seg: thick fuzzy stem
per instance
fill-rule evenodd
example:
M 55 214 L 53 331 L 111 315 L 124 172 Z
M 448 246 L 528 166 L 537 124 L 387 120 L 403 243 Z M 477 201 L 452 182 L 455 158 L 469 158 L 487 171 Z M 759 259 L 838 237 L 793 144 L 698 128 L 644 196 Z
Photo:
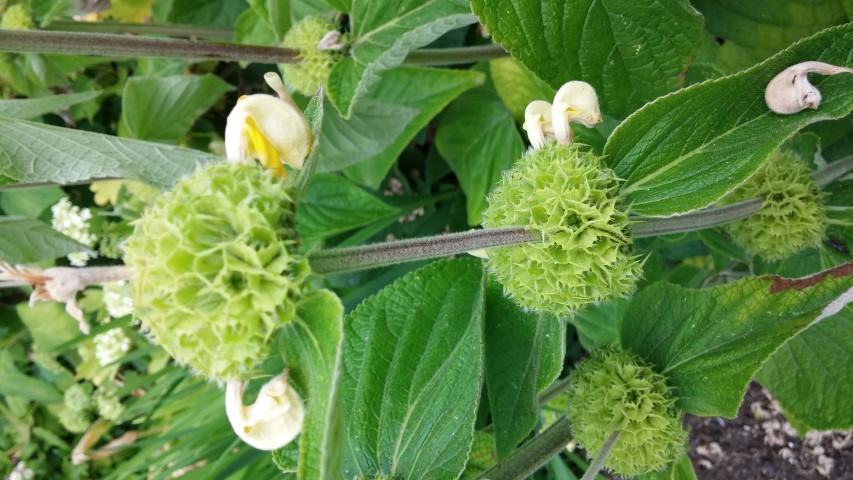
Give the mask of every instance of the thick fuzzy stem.
M 491 44 L 489 45 L 452 48 L 428 49 L 415 50 L 409 53 L 404 62 L 407 65 L 448 65 L 474 63 L 480 61 L 501 58 L 509 55 L 500 44 Z
M 137 37 L 124 35 L 68 32 L 41 31 L 0 30 L 0 51 L 23 53 L 85 54 L 113 57 L 165 57 L 231 61 L 245 61 L 270 64 L 295 63 L 298 53 L 295 49 L 173 39 Z
M 849 156 L 829 164 L 823 168 L 814 172 L 812 175 L 819 188 L 823 188 L 834 181 L 837 180 L 853 170 L 853 156 Z
M 512 480 L 522 478 L 526 478 L 564 449 L 571 439 L 571 431 L 569 422 L 566 417 L 562 417 L 546 430 L 526 443 L 499 464 L 482 474 L 479 478 L 493 480 Z
M 594 480 L 599 472 L 603 467 L 610 452 L 615 445 L 622 431 L 617 430 L 612 432 L 605 441 L 601 449 L 590 464 L 581 480 Z
M 422 238 L 410 239 L 356 247 L 324 250 L 318 251 L 309 257 L 310 266 L 314 272 L 327 274 L 373 268 L 411 261 L 448 256 L 482 248 L 513 245 L 536 241 L 539 237 L 521 227 L 513 226 L 501 228 L 473 230 L 463 232 Z
M 676 233 L 689 232 L 722 225 L 746 218 L 758 211 L 764 202 L 764 198 L 758 198 L 730 205 L 703 209 L 678 216 L 657 218 L 637 218 L 632 228 L 632 238 L 640 238 Z

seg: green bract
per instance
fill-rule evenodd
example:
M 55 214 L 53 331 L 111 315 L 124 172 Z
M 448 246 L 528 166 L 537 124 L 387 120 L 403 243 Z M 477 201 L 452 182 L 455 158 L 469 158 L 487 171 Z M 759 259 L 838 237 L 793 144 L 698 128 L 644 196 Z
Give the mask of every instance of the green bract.
M 617 346 L 601 348 L 593 352 L 589 358 L 582 362 L 572 374 L 568 414 L 575 438 L 591 457 L 597 454 L 610 434 L 618 429 L 621 433 L 604 465 L 618 475 L 633 476 L 661 468 L 678 457 L 683 452 L 688 433 L 681 426 L 681 414 L 674 405 L 675 401 L 671 394 L 664 377 L 643 364 L 637 356 Z
M 180 181 L 172 192 L 164 195 L 146 210 L 126 244 L 126 262 L 134 271 L 133 287 L 135 312 L 153 337 L 176 359 L 215 381 L 245 380 L 252 377 L 257 363 L 269 354 L 269 344 L 276 330 L 295 316 L 296 301 L 302 296 L 302 284 L 309 272 L 306 258 L 292 252 L 294 206 L 288 186 L 261 168 L 238 164 L 221 164 L 198 170 L 194 175 Z
M 806 248 L 816 246 L 821 242 L 825 232 L 825 212 L 820 200 L 821 195 L 808 167 L 796 156 L 790 153 L 778 151 L 773 153 L 751 178 L 728 196 L 727 201 L 736 202 L 765 196 L 765 201 L 761 209 L 749 218 L 728 224 L 726 228 L 733 241 L 752 253 L 771 261 L 785 258 Z
M 285 36 L 282 43 L 283 47 L 298 49 L 299 53 L 296 58 L 297 64 L 282 64 L 282 72 L 287 84 L 298 92 L 309 96 L 314 95 L 321 85 L 327 82 L 330 73 L 335 64 L 344 57 L 344 49 L 318 49 L 319 42 L 329 33 L 337 30 L 336 26 L 317 16 L 310 16 L 303 19 L 289 30 Z
M 583 152 L 572 146 L 562 146 L 553 141 L 521 158 L 512 170 L 506 173 L 488 197 L 489 206 L 484 213 L 484 227 L 523 226 L 541 235 L 542 241 L 515 246 L 490 249 L 488 265 L 490 271 L 504 287 L 507 294 L 523 307 L 564 317 L 586 304 L 632 293 L 636 282 L 641 273 L 641 262 L 632 255 L 633 245 L 627 233 L 629 221 L 626 213 L 618 209 L 618 181 L 611 170 L 603 168 L 594 154 Z

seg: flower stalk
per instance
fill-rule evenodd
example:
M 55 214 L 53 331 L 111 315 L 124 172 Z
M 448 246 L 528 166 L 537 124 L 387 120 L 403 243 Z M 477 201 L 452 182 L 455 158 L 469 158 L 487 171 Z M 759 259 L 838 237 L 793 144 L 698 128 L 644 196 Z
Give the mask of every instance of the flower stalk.
M 491 229 L 482 229 L 436 236 L 411 239 L 354 247 L 322 250 L 316 252 L 308 258 L 313 272 L 325 274 L 375 268 L 404 262 L 441 257 L 463 253 L 481 248 L 516 245 L 538 240 L 536 235 L 526 231 L 524 227 L 513 226 Z
M 24 53 L 80 54 L 113 57 L 164 57 L 230 61 L 245 61 L 270 64 L 295 63 L 298 52 L 294 49 L 177 39 L 153 38 L 111 34 L 49 31 L 12 31 L 0 30 L 0 51 Z
M 163 57 L 226 61 L 242 61 L 271 64 L 297 64 L 297 49 L 178 39 L 142 37 L 107 33 L 54 31 L 14 31 L 0 30 L 0 51 L 23 53 L 76 54 L 114 57 Z M 508 55 L 499 44 L 445 49 L 424 49 L 412 51 L 403 63 L 409 65 L 448 65 L 470 63 Z
M 497 465 L 482 474 L 478 479 L 501 480 L 508 480 L 522 478 L 526 478 L 564 449 L 571 439 L 571 429 L 568 419 L 563 416 L 543 432 L 526 443 Z
M 622 431 L 617 430 L 612 432 L 605 441 L 601 449 L 590 464 L 581 480 L 594 480 L 603 466 L 609 454 L 615 445 Z

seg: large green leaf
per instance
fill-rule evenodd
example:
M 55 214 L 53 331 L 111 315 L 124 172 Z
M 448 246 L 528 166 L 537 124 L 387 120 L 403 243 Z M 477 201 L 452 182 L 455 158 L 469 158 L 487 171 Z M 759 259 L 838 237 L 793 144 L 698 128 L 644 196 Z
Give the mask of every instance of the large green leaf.
M 329 237 L 377 221 L 401 216 L 401 210 L 386 203 L 344 178 L 328 174 L 316 174 L 297 210 L 297 229 L 302 240 L 309 243 L 315 240 Z
M 275 35 L 275 39 L 280 43 L 291 26 L 291 9 L 290 0 L 248 0 L 249 6 L 263 22 L 268 29 Z
M 363 303 L 347 317 L 343 392 L 348 444 L 345 455 L 345 473 L 348 478 L 382 478 L 419 479 L 456 478 L 462 472 L 473 437 L 473 430 L 482 379 L 482 356 L 481 323 L 484 307 L 484 274 L 481 262 L 469 260 L 435 262 L 400 279 Z
M 307 410 L 299 440 L 298 476 L 302 480 L 340 478 L 343 464 L 344 433 L 340 394 L 340 380 L 343 351 L 343 307 L 336 295 L 327 289 L 312 293 L 300 306 L 296 318 L 282 333 L 283 353 L 292 379 L 306 395 Z
M 706 38 L 696 60 L 702 63 L 709 63 L 725 74 L 735 73 L 766 59 L 796 41 L 829 27 L 847 22 L 844 10 L 839 0 L 812 0 L 805 2 L 794 0 L 754 0 L 747 2 L 736 0 L 691 0 L 692 5 L 701 12 L 705 20 L 705 28 L 709 34 Z
M 63 398 L 62 394 L 51 385 L 41 380 L 25 375 L 18 371 L 14 364 L 11 353 L 7 350 L 3 350 L 0 354 L 0 396 L 13 396 L 44 403 L 54 403 L 61 402 Z
M 60 352 L 56 350 L 81 335 L 78 322 L 65 311 L 64 305 L 57 302 L 39 302 L 31 306 L 21 302 L 15 308 L 16 313 L 29 332 L 33 342 L 46 351 L 56 353 Z
M 627 0 L 472 0 L 472 8 L 493 37 L 537 76 L 555 88 L 570 80 L 585 80 L 597 90 L 603 112 L 608 115 L 623 118 L 646 102 L 679 87 L 701 39 L 702 17 L 684 0 L 658 0 L 643 2 Z
M 496 92 L 516 121 L 520 123 L 524 123 L 524 113 L 528 104 L 535 100 L 543 100 L 551 102 L 554 97 L 556 90 L 539 78 L 521 63 L 510 57 L 497 59 L 489 62 L 489 70 Z
M 58 258 L 73 252 L 89 251 L 88 248 L 69 238 L 53 229 L 48 225 L 36 219 L 23 217 L 0 217 L 0 260 L 14 264 L 30 263 Z
M 353 113 L 353 106 L 379 79 L 379 73 L 393 68 L 401 64 L 409 51 L 428 44 L 448 31 L 476 22 L 466 0 L 352 0 L 348 11 L 351 30 L 351 43 L 350 55 L 334 66 L 328 81 L 329 97 L 346 119 Z
M 555 380 L 561 371 L 565 354 L 565 341 L 566 323 L 548 315 L 524 311 L 504 295 L 502 286 L 492 281 L 487 290 L 484 333 L 485 373 L 492 419 L 494 425 L 498 458 L 504 458 L 512 452 L 518 444 L 528 436 L 538 421 L 538 398 L 540 393 Z
M 435 144 L 441 154 L 459 179 L 460 186 L 466 195 L 468 223 L 472 225 L 479 225 L 482 220 L 482 211 L 485 206 L 487 193 L 500 178 L 503 171 L 509 168 L 521 155 L 524 150 L 524 144 L 511 115 L 493 89 L 483 87 L 463 95 L 450 106 L 442 117 L 435 139 Z
M 617 338 L 617 325 L 624 316 L 628 303 L 628 299 L 615 299 L 605 303 L 590 305 L 569 318 L 569 322 L 576 328 L 580 342 L 584 348 L 590 351 L 601 346 L 614 342 Z
M 0 206 L 5 214 L 12 216 L 22 216 L 34 218 L 39 217 L 47 208 L 52 206 L 65 195 L 61 188 L 54 186 L 46 186 L 48 187 L 8 189 L 0 192 Z
M 818 110 L 808 110 L 792 115 L 779 115 L 769 110 L 765 103 L 763 93 L 768 82 L 778 73 L 791 65 L 808 60 L 817 60 L 840 65 L 853 66 L 853 23 L 825 30 L 792 46 L 761 64 L 742 73 L 690 87 L 652 102 L 631 116 L 614 131 L 605 148 L 606 158 L 619 177 L 625 179 L 621 192 L 636 213 L 649 216 L 666 216 L 702 208 L 715 201 L 744 181 L 786 138 L 804 126 L 817 121 L 842 117 L 853 111 L 853 75 L 839 75 L 814 79 L 824 98 Z
M 734 417 L 749 381 L 764 361 L 786 341 L 813 322 L 825 307 L 853 286 L 853 261 L 813 276 L 790 280 L 775 276 L 754 277 L 708 289 L 690 290 L 671 284 L 657 283 L 640 292 L 632 301 L 619 327 L 620 342 L 656 367 L 656 371 L 666 376 L 677 397 L 679 406 L 686 411 L 697 415 Z M 838 363 L 837 368 L 848 368 Z
M 124 177 L 137 179 L 156 187 L 165 189 L 170 187 L 183 176 L 193 172 L 199 166 L 221 162 L 220 158 L 200 151 L 82 131 L 50 126 L 19 120 L 0 118 L 0 176 L 8 177 L 11 181 L 24 183 L 37 182 L 51 182 L 63 184 L 107 177 Z
M 134 77 L 127 80 L 122 97 L 122 112 L 119 124 L 119 132 L 121 136 L 165 143 L 177 144 L 187 133 L 196 119 L 218 101 L 224 93 L 232 89 L 230 85 L 215 75 L 208 74 L 203 76 L 184 75 L 165 77 Z
M 849 306 L 840 312 L 816 323 L 786 343 L 766 361 L 756 377 L 775 396 L 795 425 L 821 430 L 846 430 L 853 427 L 853 367 L 853 311 Z
M 246 0 L 182 0 L 173 2 L 168 15 L 168 21 L 175 24 L 194 25 L 215 28 L 232 28 L 240 14 L 247 8 Z
M 76 93 L 57 95 L 47 97 L 22 99 L 0 100 L 0 117 L 4 117 L 22 119 L 33 119 L 47 113 L 55 112 L 68 107 L 91 100 L 102 94 L 98 91 Z
M 322 133 L 324 141 L 319 145 L 318 160 L 318 170 L 329 172 L 343 169 L 347 176 L 358 183 L 376 189 L 405 147 L 426 124 L 452 100 L 466 90 L 483 83 L 483 75 L 477 72 L 456 70 L 404 67 L 384 72 L 376 85 L 353 109 L 351 117 L 346 121 L 334 108 L 327 108 Z

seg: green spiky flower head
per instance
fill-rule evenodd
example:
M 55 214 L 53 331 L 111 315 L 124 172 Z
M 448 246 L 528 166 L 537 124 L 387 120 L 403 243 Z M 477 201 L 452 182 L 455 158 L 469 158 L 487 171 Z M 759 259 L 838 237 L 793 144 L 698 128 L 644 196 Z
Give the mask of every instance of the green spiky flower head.
M 160 197 L 137 222 L 125 246 L 125 262 L 134 270 L 133 291 L 135 312 L 155 341 L 163 346 L 173 357 L 214 381 L 248 380 L 254 375 L 257 364 L 269 354 L 269 345 L 277 329 L 295 317 L 296 301 L 301 298 L 303 283 L 309 272 L 306 258 L 293 252 L 294 204 L 289 187 L 264 169 L 242 164 L 220 164 L 198 170 L 195 174 L 180 181 L 172 191 Z
M 779 260 L 790 256 L 806 248 L 817 246 L 824 238 L 826 214 L 821 202 L 821 195 L 807 165 L 796 155 L 782 151 L 775 151 L 751 178 L 727 197 L 726 202 L 732 203 L 764 196 L 766 201 L 757 213 L 745 219 L 727 225 L 726 229 L 735 243 L 768 261 Z
M 32 17 L 26 5 L 20 4 L 16 4 L 11 6 L 10 6 L 2 16 L 2 20 L 0 20 L 0 29 L 15 30 L 30 30 L 34 28 L 34 25 Z
M 619 207 L 618 182 L 613 172 L 601 166 L 598 157 L 573 146 L 564 146 L 552 141 L 523 157 L 500 181 L 489 195 L 483 223 L 484 227 L 524 226 L 542 238 L 541 242 L 489 249 L 488 269 L 504 287 L 506 293 L 524 308 L 564 316 L 587 304 L 632 293 L 636 282 L 641 274 L 641 263 L 633 254 L 633 245 L 628 235 L 628 216 Z
M 299 54 L 296 58 L 298 64 L 285 64 L 281 65 L 282 72 L 286 82 L 290 87 L 303 94 L 310 96 L 315 94 L 321 85 L 327 83 L 331 70 L 345 55 L 345 36 L 341 36 L 334 45 L 320 47 L 320 42 L 331 32 L 336 32 L 338 27 L 318 16 L 309 16 L 292 26 L 283 39 L 282 46 L 299 50 Z
M 591 457 L 599 452 L 608 436 L 617 429 L 621 433 L 604 465 L 618 475 L 632 476 L 659 469 L 676 459 L 683 452 L 688 433 L 682 427 L 682 415 L 674 405 L 675 401 L 662 375 L 656 373 L 635 355 L 616 346 L 598 348 L 571 373 L 568 415 L 575 438 Z

